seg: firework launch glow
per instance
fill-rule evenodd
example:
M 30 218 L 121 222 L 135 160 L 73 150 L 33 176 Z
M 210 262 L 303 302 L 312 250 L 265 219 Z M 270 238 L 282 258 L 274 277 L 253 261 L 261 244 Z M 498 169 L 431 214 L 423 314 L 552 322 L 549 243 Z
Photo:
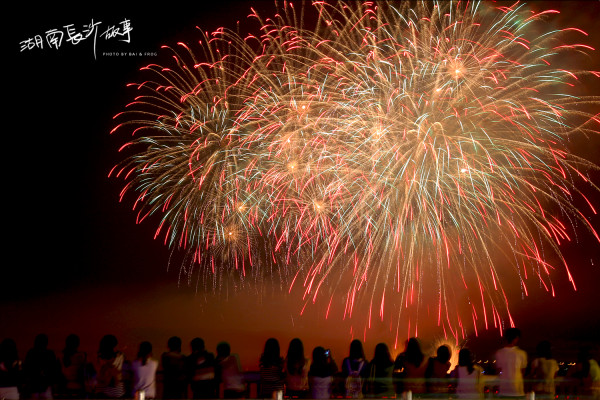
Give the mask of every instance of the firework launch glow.
M 242 289 L 269 281 L 304 294 L 299 310 L 311 303 L 318 303 L 324 318 L 353 318 L 368 327 L 373 319 L 385 320 L 393 331 L 417 335 L 421 317 L 433 318 L 447 336 L 463 339 L 468 332 L 513 324 L 505 282 L 517 282 L 526 296 L 531 285 L 540 285 L 553 296 L 555 292 L 551 277 L 560 273 L 576 287 L 559 246 L 572 239 L 576 224 L 600 240 L 586 216 L 596 212 L 580 186 L 598 189 L 586 176 L 596 165 L 569 152 L 567 145 L 572 135 L 597 135 L 600 118 L 588 109 L 598 108 L 598 98 L 576 94 L 582 76 L 600 77 L 600 72 L 567 69 L 566 56 L 594 50 L 584 43 L 588 34 L 575 27 L 556 29 L 546 21 L 559 11 L 534 12 L 523 3 L 506 6 L 475 2 L 316 2 L 306 4 L 279 1 L 270 19 L 250 10 L 249 21 L 258 25 L 246 35 L 226 28 L 199 33 L 194 43 L 165 47 L 171 58 L 163 65 L 151 64 L 141 70 L 145 81 L 134 84 L 137 96 L 116 119 L 115 131 L 132 134 L 134 139 L 122 147 L 126 159 L 109 173 L 126 181 L 121 197 L 132 196 L 139 223 L 147 217 L 158 222 L 155 237 L 186 255 L 181 275 L 215 290 L 231 284 Z M 575 207 L 576 199 L 583 199 L 586 209 Z

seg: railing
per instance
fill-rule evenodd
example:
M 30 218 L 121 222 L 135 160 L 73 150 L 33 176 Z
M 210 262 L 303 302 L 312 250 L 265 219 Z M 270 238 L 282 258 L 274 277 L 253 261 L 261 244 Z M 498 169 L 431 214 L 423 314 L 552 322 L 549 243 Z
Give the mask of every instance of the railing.
M 365 391 L 363 398 L 395 398 L 405 400 L 411 400 L 415 398 L 429 398 L 448 399 L 459 398 L 455 392 L 456 380 L 451 378 L 434 380 L 418 379 L 404 379 L 396 376 L 389 378 L 378 378 L 374 380 L 381 387 L 385 387 L 389 389 L 386 393 L 376 393 Z M 585 386 L 580 379 L 564 377 L 556 377 L 555 382 L 555 392 L 553 396 L 536 394 L 531 390 L 538 381 L 530 379 L 525 379 L 524 384 L 526 395 L 523 400 L 547 399 L 551 397 L 555 399 L 576 400 L 600 400 L 600 388 L 592 388 Z M 260 393 L 260 376 L 259 371 L 245 371 L 244 378 L 247 388 L 243 396 L 247 399 L 257 399 Z M 474 396 L 483 399 L 500 398 L 498 391 L 498 377 L 494 375 L 483 375 L 482 379 L 480 396 Z M 332 377 L 332 399 L 347 399 L 345 391 L 345 379 L 341 374 L 337 374 Z M 160 399 L 163 392 L 162 375 L 159 371 L 156 378 L 157 388 L 157 399 Z M 420 387 L 422 391 L 405 391 L 406 387 Z M 222 384 L 218 392 L 219 398 L 223 398 Z M 59 394 L 55 394 L 54 399 L 63 399 Z M 192 399 L 192 393 L 188 392 L 188 399 Z M 435 392 L 431 390 L 432 386 L 436 387 Z M 131 398 L 128 391 L 126 398 Z M 99 398 L 93 396 L 87 398 Z M 283 398 L 289 398 L 284 395 Z

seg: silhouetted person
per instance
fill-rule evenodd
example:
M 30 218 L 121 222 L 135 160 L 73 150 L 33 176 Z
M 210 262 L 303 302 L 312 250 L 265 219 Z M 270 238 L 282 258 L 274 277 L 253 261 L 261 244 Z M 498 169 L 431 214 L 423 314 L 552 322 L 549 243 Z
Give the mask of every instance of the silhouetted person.
M 280 355 L 280 349 L 279 342 L 274 338 L 269 338 L 265 343 L 263 354 L 261 356 L 259 364 L 260 374 L 260 397 L 265 398 L 272 398 L 275 392 L 279 392 L 284 390 L 285 386 L 283 367 L 283 359 Z
M 405 351 L 398 356 L 395 361 L 395 369 L 401 371 L 401 381 L 399 385 L 400 392 L 406 392 L 410 391 L 417 394 L 425 392 L 425 373 L 427 365 L 420 343 L 417 338 L 410 338 L 407 342 Z
M 520 330 L 516 328 L 507 328 L 504 333 L 504 347 L 496 352 L 496 368 L 499 374 L 498 380 L 499 382 L 499 395 L 503 397 L 520 397 L 524 396 L 524 388 L 523 373 L 527 365 L 527 354 L 522 350 L 518 348 L 517 344 L 520 338 L 521 334 Z
M 85 367 L 87 360 L 87 353 L 79 351 L 80 339 L 78 335 L 74 334 L 69 334 L 65 341 L 65 346 L 62 352 L 61 364 L 62 378 L 60 393 L 61 398 L 83 398 L 85 395 Z
M 310 361 L 305 357 L 303 343 L 299 338 L 293 338 L 290 342 L 284 365 L 285 378 L 286 384 L 286 395 L 290 397 L 305 398 L 308 396 L 309 389 L 308 382 L 308 374 Z
M 367 364 L 361 340 L 355 339 L 350 344 L 349 356 L 342 361 L 342 375 L 345 380 L 345 388 L 347 397 L 357 398 L 362 397 L 364 380 L 368 371 Z
M 133 382 L 132 389 L 134 398 L 139 398 L 139 393 L 144 392 L 144 397 L 152 399 L 156 397 L 156 374 L 158 367 L 158 361 L 152 358 L 152 346 L 150 342 L 145 341 L 140 344 L 137 358 L 132 362 L 131 366 L 133 374 Z
M 19 360 L 17 348 L 15 341 L 11 339 L 7 338 L 0 343 L 0 399 L 11 400 L 19 400 L 20 396 L 19 389 L 23 380 L 21 361 Z
M 57 384 L 59 373 L 59 365 L 55 353 L 47 348 L 48 344 L 48 337 L 44 334 L 38 334 L 35 339 L 33 348 L 27 353 L 24 364 L 24 372 L 26 381 L 27 393 L 34 399 L 53 399 L 53 385 Z
M 536 397 L 541 396 L 549 398 L 553 398 L 555 393 L 555 382 L 554 380 L 559 369 L 557 361 L 552 358 L 551 345 L 549 341 L 541 341 L 536 348 L 536 356 L 531 363 L 529 377 L 533 383 L 532 387 L 536 394 Z
M 446 345 L 442 345 L 437 348 L 436 357 L 429 359 L 425 375 L 426 379 L 427 389 L 428 393 L 437 393 L 435 394 L 448 393 L 449 388 L 448 373 L 451 366 L 450 360 L 451 356 L 451 349 Z
M 384 343 L 378 343 L 375 348 L 374 352 L 374 356 L 368 366 L 367 379 L 367 394 L 377 397 L 389 397 L 394 395 L 394 389 L 392 377 L 394 365 L 388 346 Z
M 125 392 L 125 387 L 123 379 L 123 367 L 125 360 L 123 353 L 117 350 L 118 341 L 114 335 L 109 334 L 102 337 L 99 347 L 95 369 L 96 369 L 96 382 L 95 393 L 97 397 L 116 398 L 124 397 Z
M 483 369 L 478 365 L 473 362 L 472 354 L 469 349 L 464 348 L 459 351 L 458 364 L 451 374 L 452 378 L 456 380 L 456 396 L 461 399 L 482 399 L 482 379 Z
M 326 351 L 323 347 L 319 346 L 314 348 L 312 355 L 312 361 L 309 372 L 310 399 L 327 399 L 331 398 L 332 394 L 333 377 L 338 371 L 337 365 L 335 363 L 332 359 L 331 354 Z
M 218 375 L 218 380 L 223 384 L 223 396 L 227 399 L 235 399 L 244 397 L 245 391 L 244 375 L 241 366 L 239 358 L 237 354 L 231 354 L 231 350 L 230 345 L 226 342 L 220 342 L 217 346 L 217 353 L 216 360 Z
M 597 361 L 593 358 L 592 349 L 588 346 L 584 346 L 580 350 L 577 356 L 577 361 L 574 367 L 569 370 L 569 376 L 578 380 L 578 384 L 577 393 L 585 396 L 589 396 L 594 399 L 600 399 L 600 367 Z
M 167 344 L 169 351 L 162 354 L 161 359 L 163 374 L 163 399 L 183 399 L 187 397 L 187 379 L 185 365 L 185 360 L 186 358 L 181 352 L 182 341 L 179 337 L 174 336 L 169 339 Z
M 186 367 L 188 375 L 190 378 L 190 385 L 194 399 L 208 399 L 217 397 L 217 388 L 215 378 L 215 360 L 214 355 L 206 350 L 204 340 L 200 338 L 194 338 L 190 344 L 192 352 L 186 359 Z

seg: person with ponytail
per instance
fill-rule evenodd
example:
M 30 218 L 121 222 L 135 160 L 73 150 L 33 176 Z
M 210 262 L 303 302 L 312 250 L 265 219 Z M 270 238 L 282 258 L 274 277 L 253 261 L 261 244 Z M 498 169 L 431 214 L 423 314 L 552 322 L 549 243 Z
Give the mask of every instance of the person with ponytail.
M 158 368 L 158 361 L 152 358 L 152 346 L 150 342 L 145 341 L 140 344 L 137 358 L 132 362 L 133 380 L 133 394 L 134 398 L 139 399 L 143 397 L 152 399 L 156 397 L 156 372 Z M 142 397 L 141 393 L 144 393 Z

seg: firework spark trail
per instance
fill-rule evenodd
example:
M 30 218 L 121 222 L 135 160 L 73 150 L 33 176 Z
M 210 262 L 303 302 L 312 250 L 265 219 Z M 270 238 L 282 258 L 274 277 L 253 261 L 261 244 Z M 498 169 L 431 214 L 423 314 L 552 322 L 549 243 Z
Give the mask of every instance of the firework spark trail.
M 578 220 L 598 237 L 582 212 L 573 206 L 573 196 L 585 196 L 575 185 L 585 179 L 585 171 L 596 166 L 567 152 L 568 135 L 596 133 L 594 116 L 583 111 L 582 104 L 598 105 L 598 98 L 570 96 L 569 89 L 582 75 L 599 73 L 563 69 L 558 61 L 565 52 L 589 50 L 584 44 L 566 44 L 560 40 L 562 32 L 583 32 L 574 28 L 540 34 L 527 33 L 544 27 L 542 17 L 554 11 L 535 15 L 523 5 L 494 8 L 475 2 L 419 3 L 414 9 L 385 3 L 315 3 L 298 9 L 284 1 L 273 19 L 262 19 L 254 10 L 250 17 L 261 25 L 257 33 L 244 37 L 223 28 L 201 35 L 199 52 L 180 42 L 170 67 L 148 66 L 155 79 L 136 86 L 142 94 L 117 118 L 124 121 L 117 129 L 130 128 L 136 138 L 125 147 L 139 150 L 110 173 L 129 180 L 121 195 L 135 189 L 140 220 L 151 214 L 162 214 L 156 235 L 163 235 L 168 246 L 185 249 L 191 258 L 183 267 L 189 278 L 196 268 L 216 286 L 231 274 L 257 282 L 273 276 L 284 286 L 303 286 L 305 302 L 323 301 L 329 315 L 333 297 L 344 296 L 343 316 L 351 318 L 358 302 L 369 304 L 369 315 L 395 320 L 398 328 L 403 320 L 416 333 L 427 293 L 435 295 L 437 324 L 453 337 L 464 336 L 466 324 L 500 325 L 511 318 L 503 281 L 517 278 L 526 295 L 530 276 L 554 294 L 548 257 L 552 252 L 569 271 L 558 244 L 570 240 L 570 230 Z M 304 22 L 309 11 L 317 14 L 315 26 Z

